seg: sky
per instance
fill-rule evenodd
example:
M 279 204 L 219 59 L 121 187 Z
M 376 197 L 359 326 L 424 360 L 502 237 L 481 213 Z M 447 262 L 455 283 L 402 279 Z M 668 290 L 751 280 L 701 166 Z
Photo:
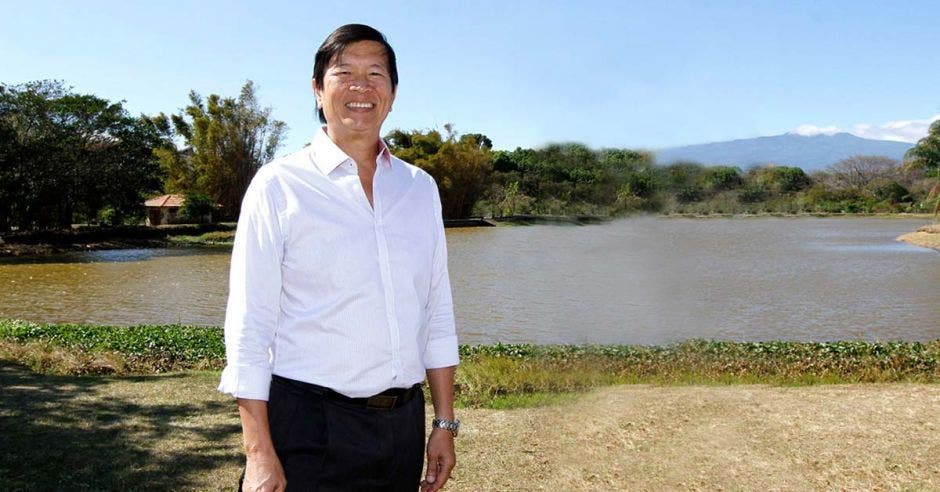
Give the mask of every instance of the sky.
M 864 137 L 913 142 L 925 135 L 930 122 L 940 117 L 940 1 L 616 1 L 612 2 L 492 1 L 295 1 L 4 1 L 0 23 L 0 82 L 11 85 L 39 79 L 60 79 L 76 91 L 118 101 L 134 114 L 175 113 L 187 104 L 189 91 L 235 97 L 247 79 L 255 82 L 261 103 L 289 127 L 281 154 L 303 147 L 317 127 L 310 81 L 315 50 L 333 29 L 347 23 L 367 23 L 383 32 L 397 53 L 400 81 L 394 108 L 382 130 L 440 129 L 449 122 L 459 132 L 489 135 L 496 149 L 533 148 L 554 142 L 581 142 L 595 148 L 621 147 L 650 149 L 795 132 L 807 135 L 845 131 Z

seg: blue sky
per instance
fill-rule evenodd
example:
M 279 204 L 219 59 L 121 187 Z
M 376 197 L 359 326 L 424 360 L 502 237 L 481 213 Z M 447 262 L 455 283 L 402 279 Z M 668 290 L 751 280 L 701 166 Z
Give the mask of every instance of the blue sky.
M 45 1 L 7 2 L 0 18 L 0 82 L 14 84 L 37 79 L 62 79 L 77 91 L 125 102 L 132 113 L 174 112 L 186 105 L 188 91 L 235 96 L 247 78 L 259 87 L 261 101 L 290 126 L 282 153 L 303 146 L 317 126 L 309 83 L 315 49 L 334 28 L 349 22 L 368 23 L 384 32 L 398 54 L 400 78 L 398 99 L 384 129 L 429 129 L 452 123 L 460 133 L 479 132 L 490 136 L 496 148 L 535 147 L 549 142 L 580 141 L 594 147 L 654 148 L 784 133 L 852 132 L 862 136 L 911 141 L 923 135 L 930 121 L 940 116 L 940 2 L 797 1 L 501 2 L 307 2 Z

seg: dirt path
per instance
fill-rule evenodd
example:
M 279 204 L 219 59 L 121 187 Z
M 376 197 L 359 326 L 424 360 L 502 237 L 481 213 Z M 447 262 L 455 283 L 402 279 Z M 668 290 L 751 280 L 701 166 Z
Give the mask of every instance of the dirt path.
M 519 410 L 459 410 L 464 423 L 458 442 L 458 467 L 447 491 L 513 490 L 796 490 L 825 489 L 940 490 L 940 385 L 875 384 L 787 388 L 760 386 L 688 387 L 625 386 L 605 388 L 556 406 Z M 137 377 L 42 377 L 18 366 L 0 362 L 0 488 L 68 489 L 81 483 L 98 489 L 146 488 L 184 490 L 233 490 L 242 464 L 240 430 L 233 401 L 215 391 L 218 373 L 192 373 Z

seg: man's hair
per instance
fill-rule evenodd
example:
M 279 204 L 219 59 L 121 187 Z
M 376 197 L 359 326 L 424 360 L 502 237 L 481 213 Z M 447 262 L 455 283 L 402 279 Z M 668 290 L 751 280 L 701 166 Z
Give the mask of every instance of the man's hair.
M 382 33 L 372 27 L 361 24 L 348 24 L 338 28 L 328 36 L 319 48 L 315 56 L 313 77 L 318 87 L 323 88 L 325 74 L 330 62 L 335 57 L 340 55 L 351 44 L 362 41 L 373 41 L 383 45 L 385 52 L 393 91 L 398 86 L 398 77 L 396 59 L 394 51 Z M 320 122 L 327 123 L 322 108 L 317 108 Z

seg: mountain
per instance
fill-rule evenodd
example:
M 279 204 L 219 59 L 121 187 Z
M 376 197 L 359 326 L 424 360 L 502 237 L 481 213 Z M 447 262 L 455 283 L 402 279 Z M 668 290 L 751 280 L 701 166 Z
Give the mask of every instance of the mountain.
M 745 169 L 753 165 L 774 164 L 800 167 L 807 172 L 824 169 L 829 165 L 851 156 L 862 155 L 881 155 L 900 160 L 904 154 L 913 144 L 901 142 L 867 139 L 846 133 L 838 133 L 831 135 L 823 135 L 805 136 L 791 133 L 781 135 L 702 144 L 662 149 L 655 151 L 656 161 L 661 164 L 668 164 L 677 161 L 694 161 L 709 165 L 730 165 Z

